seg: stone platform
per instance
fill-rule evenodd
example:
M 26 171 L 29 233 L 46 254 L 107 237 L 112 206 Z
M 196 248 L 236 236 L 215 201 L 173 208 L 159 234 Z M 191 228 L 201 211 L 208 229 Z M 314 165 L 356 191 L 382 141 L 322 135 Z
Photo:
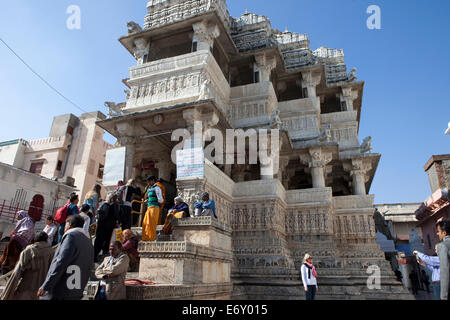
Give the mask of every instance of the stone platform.
M 180 299 L 230 299 L 232 290 L 231 273 L 232 256 L 231 245 L 231 228 L 225 224 L 217 221 L 210 217 L 183 218 L 174 222 L 174 231 L 172 237 L 174 241 L 141 242 L 138 247 L 141 257 L 138 278 L 153 281 L 154 285 L 139 286 L 127 285 L 127 300 L 152 300 L 157 299 L 161 300 Z M 140 233 L 137 228 L 133 228 L 133 232 Z

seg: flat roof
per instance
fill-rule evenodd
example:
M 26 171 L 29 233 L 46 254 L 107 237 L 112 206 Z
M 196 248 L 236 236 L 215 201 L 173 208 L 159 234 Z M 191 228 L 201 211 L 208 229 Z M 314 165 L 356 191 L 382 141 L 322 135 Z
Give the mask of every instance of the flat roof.
M 7 141 L 1 142 L 0 143 L 0 147 L 5 146 L 17 144 L 23 139 L 16 139 L 14 140 Z
M 434 162 L 445 160 L 450 160 L 450 154 L 445 154 L 443 155 L 435 155 L 431 156 L 431 157 L 427 162 L 424 167 L 424 170 L 427 171 L 431 166 Z

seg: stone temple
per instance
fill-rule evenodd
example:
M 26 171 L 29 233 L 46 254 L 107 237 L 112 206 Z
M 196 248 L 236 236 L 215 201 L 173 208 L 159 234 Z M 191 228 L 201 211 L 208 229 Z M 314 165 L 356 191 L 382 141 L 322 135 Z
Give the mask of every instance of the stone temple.
M 319 276 L 319 299 L 403 299 L 411 297 L 397 280 L 375 240 L 373 196 L 368 194 L 381 154 L 372 153 L 371 136 L 360 141 L 358 136 L 364 81 L 356 81 L 356 69 L 347 70 L 343 51 L 322 47 L 312 51 L 307 35 L 273 29 L 268 18 L 247 12 L 238 18 L 230 17 L 225 0 L 152 0 L 147 3 L 147 13 L 143 27 L 133 22 L 128 23 L 128 34 L 118 40 L 136 58 L 137 64 L 129 68 L 129 78 L 123 81 L 129 89 L 125 103 L 106 103 L 110 108 L 110 117 L 96 123 L 118 139 L 118 145 L 124 148 L 124 179 L 139 178 L 148 174 L 146 163 L 153 163 L 157 174 L 192 206 L 206 190 L 216 202 L 218 221 L 209 217 L 182 219 L 176 225 L 172 241 L 147 242 L 140 245 L 142 256 L 139 277 L 153 280 L 157 285 L 141 287 L 128 286 L 128 299 L 305 299 L 299 273 L 302 258 L 307 251 L 313 255 Z M 224 134 L 229 129 L 256 129 L 279 128 L 279 161 L 251 164 L 219 164 L 206 157 L 203 178 L 177 178 L 177 166 L 171 159 L 172 150 L 180 142 L 171 140 L 173 130 L 184 128 L 193 134 L 195 121 L 202 123 L 203 130 L 216 129 Z M 371 290 L 367 284 L 373 264 L 381 271 L 381 288 Z M 271 143 L 264 146 L 270 151 Z

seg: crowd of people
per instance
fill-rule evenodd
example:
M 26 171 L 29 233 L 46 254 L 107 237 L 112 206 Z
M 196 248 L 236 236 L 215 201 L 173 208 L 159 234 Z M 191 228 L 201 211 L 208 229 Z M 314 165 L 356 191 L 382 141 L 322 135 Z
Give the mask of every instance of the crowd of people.
M 115 191 L 107 194 L 104 202 L 101 197 L 101 186 L 97 184 L 86 194 L 83 204 L 79 206 L 79 197 L 74 192 L 70 195 L 66 204 L 58 209 L 54 217 L 47 217 L 44 230 L 35 236 L 35 221 L 24 211 L 18 212 L 18 221 L 0 261 L 3 275 L 13 270 L 2 296 L 1 300 L 42 299 L 65 300 L 76 300 L 81 299 L 96 262 L 100 264 L 95 269 L 95 276 L 99 282 L 98 289 L 95 298 L 113 300 L 126 298 L 125 278 L 127 271 L 137 271 L 140 258 L 138 249 L 139 237 L 131 230 L 132 226 L 139 223 L 137 215 L 133 214 L 133 201 L 142 202 L 141 213 L 145 212 L 142 220 L 142 241 L 155 241 L 157 237 L 157 225 L 162 224 L 162 210 L 167 202 L 163 183 L 154 176 L 148 176 L 144 195 L 132 178 L 125 184 L 120 181 Z M 189 206 L 179 196 L 174 199 L 174 206 L 170 208 L 164 218 L 163 234 L 172 234 L 174 219 L 190 217 Z M 201 200 L 194 205 L 196 216 L 210 215 L 217 218 L 214 201 L 209 198 L 209 194 L 205 192 Z

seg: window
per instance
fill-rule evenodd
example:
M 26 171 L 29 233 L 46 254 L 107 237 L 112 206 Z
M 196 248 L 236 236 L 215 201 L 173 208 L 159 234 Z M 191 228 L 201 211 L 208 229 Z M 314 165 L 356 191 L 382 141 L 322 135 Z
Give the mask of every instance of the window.
M 257 70 L 255 70 L 254 73 L 254 83 L 259 83 L 260 81 L 260 72 Z
M 104 165 L 100 164 L 99 165 L 98 174 L 97 176 L 99 179 L 103 179 Z
M 67 131 L 68 134 L 73 135 L 74 128 L 72 126 L 68 126 Z
M 307 88 L 304 88 L 302 89 L 303 93 L 303 98 L 308 98 L 308 92 Z
M 61 171 L 62 167 L 62 161 L 60 160 L 58 160 L 57 165 L 56 171 L 57 169 L 57 171 Z
M 345 101 L 341 101 L 341 110 L 343 111 L 347 111 L 346 101 L 345 103 Z
M 31 164 L 30 171 L 31 173 L 40 174 L 41 174 L 43 165 L 45 163 L 42 161 L 38 162 L 34 162 Z
M 198 49 L 198 43 L 197 41 L 193 41 L 192 44 L 192 52 L 196 52 Z

